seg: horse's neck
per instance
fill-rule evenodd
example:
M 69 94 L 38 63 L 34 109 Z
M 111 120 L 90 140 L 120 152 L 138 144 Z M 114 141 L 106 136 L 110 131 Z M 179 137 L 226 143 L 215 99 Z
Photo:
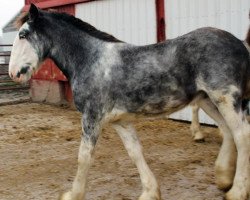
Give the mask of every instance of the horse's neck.
M 63 38 L 63 41 L 61 41 L 55 40 L 57 41 L 51 53 L 50 57 L 69 80 L 70 79 L 76 74 L 74 73 L 79 73 L 85 66 L 89 66 L 94 59 L 95 61 L 95 57 L 97 53 L 102 47 L 102 41 L 99 40 L 90 36 L 84 36 L 86 37 L 81 37 Z

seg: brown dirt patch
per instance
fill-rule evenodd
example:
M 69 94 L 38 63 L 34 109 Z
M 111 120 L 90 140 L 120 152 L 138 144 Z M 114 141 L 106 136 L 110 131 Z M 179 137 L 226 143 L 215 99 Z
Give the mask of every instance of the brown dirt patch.
M 59 193 L 70 189 L 77 168 L 77 156 L 81 133 L 80 114 L 73 110 L 46 105 L 30 103 L 16 105 L 0 106 L 0 153 L 1 157 L 0 168 L 0 200 L 15 200 L 19 199 L 32 200 L 54 200 L 58 198 Z M 163 199 L 174 200 L 221 200 L 224 194 L 215 187 L 214 172 L 214 164 L 219 148 L 221 140 L 217 129 L 212 127 L 202 127 L 207 137 L 205 143 L 194 143 L 190 135 L 189 124 L 168 120 L 137 120 L 135 125 L 144 148 L 145 156 L 160 185 Z M 90 170 L 87 200 L 134 200 L 140 195 L 141 187 L 138 172 L 128 156 L 118 136 L 110 126 L 106 126 L 98 142 L 94 163 Z

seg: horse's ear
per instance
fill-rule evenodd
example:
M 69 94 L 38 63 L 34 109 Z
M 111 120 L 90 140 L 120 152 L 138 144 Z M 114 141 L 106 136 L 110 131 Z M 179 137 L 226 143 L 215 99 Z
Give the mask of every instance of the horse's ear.
M 34 22 L 38 16 L 39 15 L 39 11 L 37 7 L 33 4 L 31 4 L 29 11 L 29 20 L 30 22 Z

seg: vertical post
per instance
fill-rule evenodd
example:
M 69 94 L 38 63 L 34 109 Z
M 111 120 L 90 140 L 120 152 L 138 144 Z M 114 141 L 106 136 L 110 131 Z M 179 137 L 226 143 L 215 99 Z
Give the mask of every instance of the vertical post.
M 165 18 L 165 13 L 164 0 L 156 0 L 156 8 L 157 24 L 157 41 L 160 42 L 166 40 L 165 27 L 166 29 Z

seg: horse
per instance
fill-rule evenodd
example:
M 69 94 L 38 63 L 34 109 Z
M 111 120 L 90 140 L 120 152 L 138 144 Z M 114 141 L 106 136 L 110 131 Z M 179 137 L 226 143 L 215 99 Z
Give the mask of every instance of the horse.
M 192 117 L 191 124 L 190 128 L 192 137 L 195 142 L 204 142 L 205 140 L 205 136 L 203 132 L 201 130 L 199 122 L 199 107 L 197 104 L 193 104 L 191 107 L 192 111 Z M 244 41 L 242 41 L 245 46 L 250 54 L 250 29 L 249 27 L 246 38 Z M 244 112 L 247 112 L 247 107 L 249 102 L 250 101 L 246 99 L 242 101 L 242 109 L 246 111 Z M 249 19 L 250 17 L 250 12 L 249 14 Z
M 12 49 L 9 67 L 9 74 L 12 79 L 20 83 L 28 81 L 46 58 L 51 58 L 68 79 L 72 88 L 74 102 L 78 111 L 82 113 L 82 134 L 78 157 L 78 168 L 71 190 L 61 195 L 60 200 L 85 200 L 87 177 L 95 147 L 104 124 L 110 123 L 120 137 L 129 155 L 137 167 L 142 182 L 142 192 L 138 200 L 160 200 L 161 198 L 159 186 L 153 173 L 148 166 L 143 155 L 143 151 L 132 122 L 136 117 L 163 117 L 188 105 L 195 102 L 216 121 L 224 136 L 222 146 L 215 164 L 216 182 L 220 189 L 229 190 L 225 195 L 227 200 L 247 200 L 250 190 L 250 128 L 241 108 L 242 98 L 249 94 L 250 88 L 250 61 L 248 51 L 241 41 L 228 32 L 210 27 L 198 29 L 177 38 L 159 43 L 143 46 L 137 46 L 123 42 L 108 34 L 100 31 L 89 24 L 69 15 L 60 13 L 43 11 L 32 4 L 27 14 L 19 20 L 20 27 Z

